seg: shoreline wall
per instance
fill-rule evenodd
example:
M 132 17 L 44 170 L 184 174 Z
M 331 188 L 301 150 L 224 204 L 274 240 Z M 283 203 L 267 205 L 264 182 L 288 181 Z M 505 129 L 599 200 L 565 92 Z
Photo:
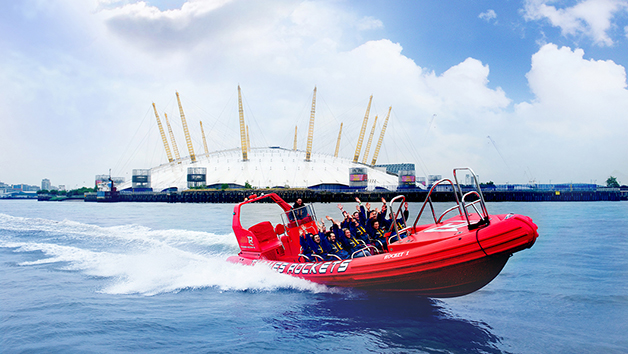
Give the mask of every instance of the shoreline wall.
M 97 200 L 96 193 L 87 193 L 85 197 L 86 202 L 106 201 L 111 202 L 157 202 L 180 203 L 239 203 L 252 194 L 276 193 L 283 199 L 290 203 L 299 198 L 303 199 L 306 203 L 316 202 L 323 203 L 339 203 L 354 202 L 356 196 L 364 202 L 379 202 L 382 197 L 389 200 L 398 195 L 403 194 L 408 202 L 423 202 L 427 195 L 427 191 L 398 191 L 394 192 L 386 191 L 377 191 L 339 192 L 307 190 L 264 189 L 260 190 L 193 190 L 178 192 L 157 192 L 121 193 L 109 200 Z M 523 202 L 556 201 L 617 201 L 622 200 L 622 195 L 619 190 L 573 191 L 488 191 L 483 191 L 486 202 L 504 202 L 519 201 Z M 432 202 L 447 202 L 454 201 L 453 192 L 436 191 L 432 193 Z

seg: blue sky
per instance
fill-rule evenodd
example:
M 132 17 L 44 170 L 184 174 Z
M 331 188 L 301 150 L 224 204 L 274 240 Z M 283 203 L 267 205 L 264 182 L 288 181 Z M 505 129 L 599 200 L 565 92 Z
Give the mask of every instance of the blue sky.
M 238 148 L 237 84 L 242 86 L 252 145 L 291 147 L 295 124 L 299 130 L 299 148 L 304 148 L 313 86 L 319 87 L 314 150 L 332 154 L 340 122 L 344 124 L 341 156 L 352 157 L 369 95 L 374 95 L 371 116 L 379 115 L 378 128 L 390 105 L 393 109 L 379 163 L 414 162 L 419 174 L 450 174 L 452 167 L 472 166 L 484 181 L 519 183 L 603 182 L 612 174 L 628 185 L 628 95 L 625 69 L 628 64 L 628 0 L 544 1 L 339 1 L 229 0 L 151 1 L 84 0 L 30 1 L 0 3 L 0 109 L 0 178 L 1 182 L 39 184 L 43 177 L 72 188 L 92 184 L 94 175 L 108 173 L 128 177 L 134 168 L 149 168 L 167 161 L 155 123 L 151 102 L 170 117 L 182 156 L 186 155 L 174 92 L 180 92 L 197 153 L 203 149 L 197 122 L 202 120 L 212 151 Z
M 449 1 L 367 1 L 361 4 L 360 12 L 366 16 L 374 14 L 385 24 L 381 31 L 381 35 L 403 45 L 403 53 L 417 62 L 423 67 L 440 73 L 470 57 L 477 59 L 490 66 L 490 86 L 503 88 L 515 102 L 534 99 L 528 87 L 525 75 L 530 69 L 530 58 L 533 53 L 537 52 L 541 44 L 552 43 L 562 46 L 584 48 L 586 59 L 612 60 L 625 67 L 628 62 L 628 40 L 625 29 L 628 24 L 627 12 L 617 13 L 612 28 L 608 31 L 617 43 L 610 46 L 596 45 L 593 39 L 581 33 L 573 35 L 561 35 L 560 27 L 552 26 L 548 20 L 526 20 L 523 15 L 525 8 L 523 1 L 474 1 L 455 0 Z M 560 10 L 576 5 L 579 1 L 556 1 L 547 3 L 557 5 Z

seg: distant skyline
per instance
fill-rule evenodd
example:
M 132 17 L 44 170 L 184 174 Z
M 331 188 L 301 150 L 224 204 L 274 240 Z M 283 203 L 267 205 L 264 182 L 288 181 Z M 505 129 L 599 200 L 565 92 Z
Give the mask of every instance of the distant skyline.
M 166 112 L 174 129 L 181 156 L 188 156 L 174 91 L 180 94 L 197 155 L 204 152 L 198 122 L 202 119 L 210 151 L 240 148 L 236 85 L 241 85 L 252 147 L 279 146 L 291 149 L 295 125 L 299 126 L 298 149 L 305 149 L 312 90 L 317 87 L 317 109 L 313 150 L 333 154 L 340 123 L 344 124 L 340 155 L 352 159 L 369 96 L 374 95 L 368 130 L 378 114 L 378 132 L 390 105 L 393 109 L 378 163 L 416 163 L 417 175 L 439 174 L 449 176 L 453 167 L 471 166 L 483 181 L 499 183 L 604 183 L 609 176 L 616 176 L 621 184 L 628 184 L 628 94 L 625 69 L 628 65 L 628 0 L 544 1 L 390 1 L 178 0 L 144 1 L 88 0 L 30 1 L 0 3 L 0 109 L 0 182 L 40 185 L 43 178 L 70 189 L 93 185 L 95 175 L 106 174 L 130 178 L 132 169 L 151 168 L 167 161 L 150 103 L 155 102 L 162 120 Z

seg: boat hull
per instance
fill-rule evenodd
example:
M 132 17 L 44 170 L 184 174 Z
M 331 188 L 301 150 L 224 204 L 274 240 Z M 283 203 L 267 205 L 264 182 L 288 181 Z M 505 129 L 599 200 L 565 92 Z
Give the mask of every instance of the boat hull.
M 484 257 L 479 259 L 441 268 L 389 277 L 381 280 L 357 282 L 352 287 L 377 290 L 411 292 L 424 296 L 441 298 L 462 296 L 471 293 L 480 289 L 492 281 L 501 271 L 511 255 L 498 255 L 500 256 Z
M 484 257 L 466 262 L 438 268 L 421 271 L 411 271 L 394 275 L 376 276 L 376 270 L 369 276 L 351 271 L 349 268 L 356 259 L 343 261 L 312 263 L 297 263 L 262 260 L 251 260 L 236 256 L 230 257 L 227 261 L 248 265 L 263 264 L 280 273 L 294 276 L 328 286 L 348 287 L 369 290 L 409 292 L 424 296 L 444 298 L 461 296 L 477 291 L 489 283 L 501 272 L 511 255 L 507 254 Z

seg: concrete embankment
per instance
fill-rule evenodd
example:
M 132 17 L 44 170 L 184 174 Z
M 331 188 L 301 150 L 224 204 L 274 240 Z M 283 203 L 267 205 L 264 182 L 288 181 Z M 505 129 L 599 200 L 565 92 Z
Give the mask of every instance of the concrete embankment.
M 158 202 L 181 203 L 239 203 L 252 194 L 275 193 L 288 202 L 292 202 L 299 198 L 309 203 L 313 202 L 332 203 L 354 202 L 356 196 L 363 201 L 375 202 L 380 201 L 383 196 L 387 201 L 402 193 L 408 202 L 423 202 L 427 195 L 427 191 L 407 191 L 403 192 L 375 191 L 344 192 L 286 189 L 265 189 L 261 190 L 193 190 L 179 192 L 121 193 L 117 195 L 115 200 L 107 201 L 130 202 Z M 619 190 L 571 191 L 488 191 L 483 191 L 486 201 L 491 202 L 522 201 L 536 202 L 543 201 L 621 201 L 621 194 Z M 432 201 L 437 202 L 454 201 L 452 192 L 432 192 Z M 95 193 L 87 193 L 84 201 L 98 201 Z

